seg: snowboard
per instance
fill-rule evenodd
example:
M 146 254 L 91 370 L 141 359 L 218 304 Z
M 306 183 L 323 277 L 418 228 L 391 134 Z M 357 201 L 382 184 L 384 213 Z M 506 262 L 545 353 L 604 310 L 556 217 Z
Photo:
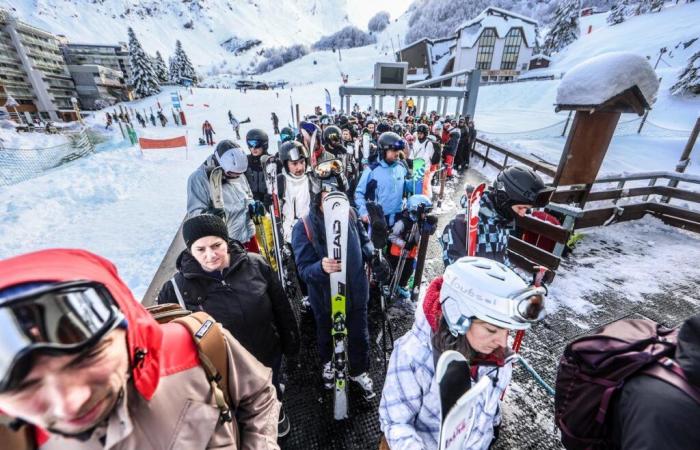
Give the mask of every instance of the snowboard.
M 471 376 L 469 366 L 464 356 L 459 352 L 448 350 L 441 355 L 436 366 L 436 377 L 439 386 L 441 407 L 441 424 L 439 438 L 439 450 L 460 450 L 465 448 L 476 420 L 476 405 L 479 397 L 492 381 L 486 376 L 482 377 L 475 385 L 471 386 Z
M 474 256 L 476 252 L 478 224 L 479 220 L 478 215 L 480 207 L 480 200 L 486 188 L 486 183 L 479 183 L 469 194 L 466 211 L 467 224 L 466 249 L 468 256 Z
M 424 159 L 420 158 L 413 160 L 412 168 L 413 176 L 413 182 L 414 194 L 424 194 L 424 178 L 426 171 L 426 163 Z
M 340 420 L 348 418 L 348 382 L 347 353 L 346 302 L 347 289 L 346 280 L 347 249 L 349 214 L 350 205 L 347 196 L 340 192 L 331 192 L 323 199 L 323 209 L 328 257 L 341 262 L 342 270 L 329 275 L 330 281 L 332 338 L 334 351 L 332 364 L 335 374 L 334 399 L 334 420 Z

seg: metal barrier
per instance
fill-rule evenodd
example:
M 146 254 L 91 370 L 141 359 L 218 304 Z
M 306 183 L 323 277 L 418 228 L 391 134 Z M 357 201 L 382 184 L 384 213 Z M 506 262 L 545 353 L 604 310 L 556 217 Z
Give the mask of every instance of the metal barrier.
M 83 157 L 95 151 L 96 140 L 94 136 L 90 136 L 89 132 L 83 128 L 77 132 L 63 135 L 69 139 L 66 143 L 50 147 L 25 149 L 0 147 L 0 186 L 6 186 L 18 183 L 41 175 L 46 171 Z

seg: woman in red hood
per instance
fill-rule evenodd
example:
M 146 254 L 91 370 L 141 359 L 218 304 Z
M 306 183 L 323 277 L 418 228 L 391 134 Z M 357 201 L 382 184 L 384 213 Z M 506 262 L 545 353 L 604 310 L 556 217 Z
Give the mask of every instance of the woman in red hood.
M 190 332 L 184 326 L 174 323 L 159 325 L 135 299 L 110 262 L 94 254 L 80 250 L 46 250 L 0 261 L 0 410 L 5 415 L 34 426 L 38 431 L 36 444 L 40 449 L 161 448 L 276 448 L 276 426 L 279 407 L 271 381 L 271 372 L 246 351 L 228 332 L 223 331 L 228 368 L 229 405 L 236 411 L 232 420 L 223 420 Z

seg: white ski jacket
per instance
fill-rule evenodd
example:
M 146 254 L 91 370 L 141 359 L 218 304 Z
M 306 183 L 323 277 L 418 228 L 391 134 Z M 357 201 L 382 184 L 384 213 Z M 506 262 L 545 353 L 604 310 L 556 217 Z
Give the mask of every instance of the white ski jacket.
M 310 193 L 309 179 L 307 174 L 300 177 L 294 177 L 285 172 L 284 177 L 285 187 L 281 207 L 283 219 L 283 235 L 285 242 L 291 243 L 292 231 L 294 225 L 298 219 L 308 214 L 311 200 Z
M 429 166 L 434 152 L 434 147 L 432 142 L 426 138 L 423 143 L 419 142 L 417 139 L 414 141 L 412 150 L 409 158 L 413 160 L 418 159 L 423 159 Z
M 395 342 L 388 368 L 379 409 L 380 425 L 391 450 L 414 450 L 437 449 L 441 420 L 439 393 L 439 386 L 436 380 L 430 327 L 421 308 L 416 308 L 416 320 L 411 330 Z M 472 380 L 473 385 L 482 377 L 487 376 L 493 379 L 495 383 L 490 383 L 477 402 L 476 422 L 470 433 L 465 448 L 472 449 L 488 449 L 493 437 L 493 427 L 500 425 L 501 419 L 499 404 L 501 395 L 508 385 L 512 374 L 512 364 L 508 363 L 503 367 L 479 366 L 477 379 Z

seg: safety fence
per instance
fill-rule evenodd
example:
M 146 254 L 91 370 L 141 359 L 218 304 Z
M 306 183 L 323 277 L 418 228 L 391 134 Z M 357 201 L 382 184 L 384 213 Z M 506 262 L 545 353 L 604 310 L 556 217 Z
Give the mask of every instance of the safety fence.
M 640 117 L 619 122 L 615 131 L 614 136 L 628 136 L 639 135 L 649 137 L 676 138 L 687 138 L 691 132 L 690 130 L 673 129 L 656 124 L 650 121 Z M 539 139 L 564 137 L 571 122 L 568 118 L 544 127 L 535 129 L 512 132 L 496 132 L 479 129 L 479 133 L 487 137 L 500 139 L 513 140 L 535 140 Z
M 25 148 L 14 148 L 0 147 L 0 187 L 15 184 L 39 176 L 48 170 L 76 160 L 94 152 L 97 144 L 102 140 L 98 135 L 83 128 L 78 131 L 64 133 L 68 141 L 62 144 L 49 147 Z

